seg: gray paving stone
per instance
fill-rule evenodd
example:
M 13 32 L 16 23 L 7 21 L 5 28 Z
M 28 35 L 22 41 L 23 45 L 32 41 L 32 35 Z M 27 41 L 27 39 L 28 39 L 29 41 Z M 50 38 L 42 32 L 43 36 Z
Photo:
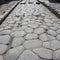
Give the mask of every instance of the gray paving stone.
M 51 48 L 51 43 L 49 42 L 43 42 L 43 47 L 48 48 L 52 49 Z
M 48 49 L 44 48 L 39 48 L 32 50 L 38 55 L 43 58 L 50 59 L 52 59 L 52 51 Z
M 60 41 L 56 40 L 52 40 L 54 41 L 51 41 L 51 47 L 54 51 L 55 50 L 60 48 Z
M 15 31 L 14 34 L 14 36 L 19 37 L 24 36 L 26 34 L 25 31 Z
M 50 29 L 55 30 L 57 30 L 57 27 L 50 27 Z
M 50 19 L 46 18 L 43 20 L 48 23 L 52 23 L 54 22 Z
M 53 59 L 56 60 L 60 60 L 60 49 L 58 50 L 56 50 L 53 55 Z
M 3 44 L 8 44 L 10 40 L 11 39 L 9 35 L 0 35 L 0 43 Z
M 39 40 L 27 40 L 29 41 L 25 41 L 23 45 L 24 47 L 28 49 L 32 49 L 37 48 L 42 46 L 42 42 Z
M 28 25 L 28 22 L 23 22 L 22 25 Z
M 58 28 L 60 28 L 60 24 L 56 23 L 54 23 L 54 26 Z
M 12 47 L 16 47 L 20 45 L 24 42 L 25 39 L 22 37 L 15 37 L 12 42 Z
M 51 23 L 47 23 L 45 24 L 49 27 L 53 26 L 53 24 Z
M 5 56 L 4 56 L 6 60 L 16 60 L 23 51 L 25 49 L 21 46 L 14 48 L 9 50 Z
M 6 30 L 11 29 L 11 26 L 5 26 L 4 30 L 5 29 Z M 13 25 L 12 24 L 12 26 L 13 26 Z
M 28 33 L 32 33 L 33 31 L 33 29 L 31 28 L 27 28 L 24 30 Z
M 0 55 L 0 60 L 4 60 L 2 55 Z
M 7 22 L 10 24 L 12 24 L 16 22 L 12 20 L 11 20 Z
M 48 26 L 44 25 L 40 25 L 41 28 L 48 29 Z
M 60 34 L 60 30 L 59 28 L 56 32 L 59 34 Z
M 4 28 L 5 30 L 7 29 L 7 30 L 11 30 L 12 29 L 13 32 L 11 33 L 12 35 L 11 36 L 14 37 L 14 39 L 12 44 L 14 48 L 9 49 L 6 55 L 5 54 L 3 56 L 5 56 L 5 60 L 52 60 L 52 55 L 53 55 L 51 49 L 55 50 L 55 49 L 58 49 L 59 48 L 59 50 L 60 50 L 59 46 L 58 45 L 60 45 L 59 42 L 56 42 L 54 40 L 56 40 L 56 38 L 57 38 L 57 40 L 60 40 L 60 36 L 58 38 L 56 37 L 59 34 L 59 31 L 56 31 L 57 29 L 60 28 L 60 23 L 59 20 L 57 20 L 58 18 L 55 17 L 48 9 L 47 9 L 44 6 L 40 4 L 40 5 L 38 5 L 36 4 L 36 0 L 23 0 L 21 3 L 23 3 L 23 4 L 20 4 L 14 10 L 7 18 L 2 24 L 0 27 L 3 28 L 3 29 L 0 29 L 0 32 L 2 32 Z M 42 40 L 43 41 L 43 46 L 40 48 L 41 45 L 42 44 L 42 42 L 37 42 L 38 40 L 40 32 L 42 34 L 42 33 L 45 34 L 48 30 L 50 30 L 50 29 L 54 31 L 50 31 L 49 33 L 47 33 L 47 35 L 45 35 L 42 37 L 43 40 Z M 28 50 L 24 50 L 24 47 L 22 47 L 18 45 L 22 45 L 22 44 L 25 46 L 26 45 L 26 47 Z M 8 44 L 9 42 L 6 42 L 5 40 L 4 41 L 2 40 L 3 43 L 0 43 L 0 44 Z M 59 51 L 59 53 L 56 53 L 55 56 L 60 57 L 60 55 L 59 55 L 60 54 L 60 51 Z M 38 28 L 44 28 L 45 29 L 45 32 L 42 32 L 44 30 L 38 29 Z M 8 31 L 6 32 L 5 33 L 3 32 L 3 34 L 11 34 Z M 33 51 L 35 52 L 35 54 L 31 51 L 29 49 L 31 48 L 31 49 L 33 49 Z M 20 40 L 18 38 L 22 37 L 23 39 Z M 25 38 L 25 39 L 28 39 L 24 42 L 24 40 L 23 39 Z M 29 4 L 29 1 L 31 4 Z M 45 19 L 45 22 L 44 22 L 44 19 Z M 53 54 L 55 51 L 53 51 Z M 26 4 L 24 4 L 26 2 Z M 24 36 L 23 38 L 22 36 Z M 41 41 L 41 39 L 39 41 Z M 52 43 L 50 44 L 50 42 Z M 57 52 L 58 50 L 56 50 Z M 42 57 L 41 59 L 40 57 Z M 34 33 L 33 30 L 34 30 Z M 23 42 L 24 42 L 24 45 Z M 37 56 L 40 56 L 40 57 Z M 43 25 L 41 26 L 41 25 Z M 17 31 L 17 30 L 19 30 Z M 48 39 L 48 38 L 50 38 Z M 50 41 L 50 40 L 52 40 Z M 43 48 L 43 47 L 45 47 Z M 37 48 L 35 49 L 35 48 Z M 23 51 L 25 51 L 23 52 Z M 36 16 L 35 16 L 36 15 Z M 46 23 L 45 23 L 46 22 Z M 15 28 L 15 29 L 14 29 Z M 57 32 L 57 33 L 56 33 Z M 26 34 L 27 34 L 27 35 Z M 26 36 L 25 36 L 26 35 Z M 48 37 L 47 37 L 48 36 Z M 10 40 L 9 40 L 10 41 Z M 18 47 L 17 46 L 18 46 Z M 38 48 L 39 47 L 39 48 Z M 4 50 L 4 49 L 3 49 Z M 57 55 L 56 55 L 57 54 Z M 56 60 L 57 60 L 57 59 Z M 59 60 L 60 60 L 60 59 Z
M 1 31 L 5 28 L 2 27 L 0 27 L 0 31 Z
M 20 3 L 26 3 L 26 0 L 24 0 Z
M 40 39 L 43 41 L 48 41 L 49 39 L 47 34 L 44 33 L 40 35 L 39 38 Z
M 23 25 L 23 26 L 18 29 L 19 30 L 24 30 L 29 27 Z
M 47 33 L 53 36 L 56 36 L 57 35 L 56 31 L 52 30 L 48 30 Z
M 2 53 L 6 52 L 7 48 L 7 45 L 0 44 L 0 54 L 4 54 Z
M 21 54 L 21 55 L 18 60 L 39 60 L 39 57 L 32 52 L 33 51 L 27 50 L 25 51 Z
M 30 33 L 32 34 L 27 34 L 25 37 L 25 39 L 33 39 L 38 38 L 38 35 L 36 34 Z
M 52 40 L 50 41 L 55 40 L 56 40 L 56 37 L 52 36 L 53 35 L 48 35 L 49 40 Z
M 38 26 L 38 24 L 29 24 L 28 26 L 32 28 L 37 28 Z
M 34 33 L 39 34 L 41 34 L 45 32 L 46 31 L 42 28 L 36 28 L 34 31 Z
M 60 34 L 58 36 L 57 34 L 57 38 L 56 36 L 57 40 L 60 40 Z
M 9 30 L 4 30 L 0 32 L 0 34 L 4 35 L 5 33 L 6 35 L 11 33 L 11 31 Z

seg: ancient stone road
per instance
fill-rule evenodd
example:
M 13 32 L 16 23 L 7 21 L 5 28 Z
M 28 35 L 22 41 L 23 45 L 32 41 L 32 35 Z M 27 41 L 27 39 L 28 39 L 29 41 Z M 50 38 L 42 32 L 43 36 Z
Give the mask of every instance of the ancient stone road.
M 27 1 L 22 1 L 15 9 L 6 19 L 2 24 L 0 27 L 0 60 L 60 60 L 60 19 L 59 19 L 54 15 L 46 8 L 41 4 L 40 5 L 36 4 L 36 1 L 34 0 L 29 1 L 31 2 Z

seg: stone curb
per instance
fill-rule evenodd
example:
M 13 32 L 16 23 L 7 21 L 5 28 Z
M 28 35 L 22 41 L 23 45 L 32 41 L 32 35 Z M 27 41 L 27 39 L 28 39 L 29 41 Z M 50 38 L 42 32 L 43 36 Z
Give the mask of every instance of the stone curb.
M 47 1 L 43 1 L 39 0 L 40 2 L 41 3 L 49 9 L 52 13 L 56 15 L 56 18 L 57 16 L 60 20 L 60 12 L 56 9 L 52 7 L 53 6 L 49 4 L 51 3 Z
M 6 18 L 14 9 L 19 3 L 21 1 L 17 1 L 16 3 L 6 10 L 5 9 L 5 13 L 2 15 L 0 15 L 0 26 L 2 23 Z

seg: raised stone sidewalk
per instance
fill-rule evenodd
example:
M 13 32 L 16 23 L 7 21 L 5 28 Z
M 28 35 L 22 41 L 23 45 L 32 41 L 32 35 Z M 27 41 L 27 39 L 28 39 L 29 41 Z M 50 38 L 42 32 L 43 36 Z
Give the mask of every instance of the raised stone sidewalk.
M 56 13 L 60 15 L 60 3 L 57 3 L 49 2 L 49 0 L 38 0 L 40 1 L 47 5 L 47 6 L 51 8 L 55 11 L 58 12 Z

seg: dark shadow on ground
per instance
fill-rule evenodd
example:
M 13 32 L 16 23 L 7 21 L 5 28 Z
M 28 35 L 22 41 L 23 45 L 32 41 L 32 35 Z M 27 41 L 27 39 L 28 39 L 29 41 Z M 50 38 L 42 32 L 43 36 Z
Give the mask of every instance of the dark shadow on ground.
M 5 0 L 3 3 L 0 3 L 0 7 L 1 5 L 10 3 L 11 1 L 14 1 L 14 0 Z M 15 1 L 16 1 L 16 0 Z
M 54 3 L 60 3 L 60 0 L 49 0 L 49 2 Z

